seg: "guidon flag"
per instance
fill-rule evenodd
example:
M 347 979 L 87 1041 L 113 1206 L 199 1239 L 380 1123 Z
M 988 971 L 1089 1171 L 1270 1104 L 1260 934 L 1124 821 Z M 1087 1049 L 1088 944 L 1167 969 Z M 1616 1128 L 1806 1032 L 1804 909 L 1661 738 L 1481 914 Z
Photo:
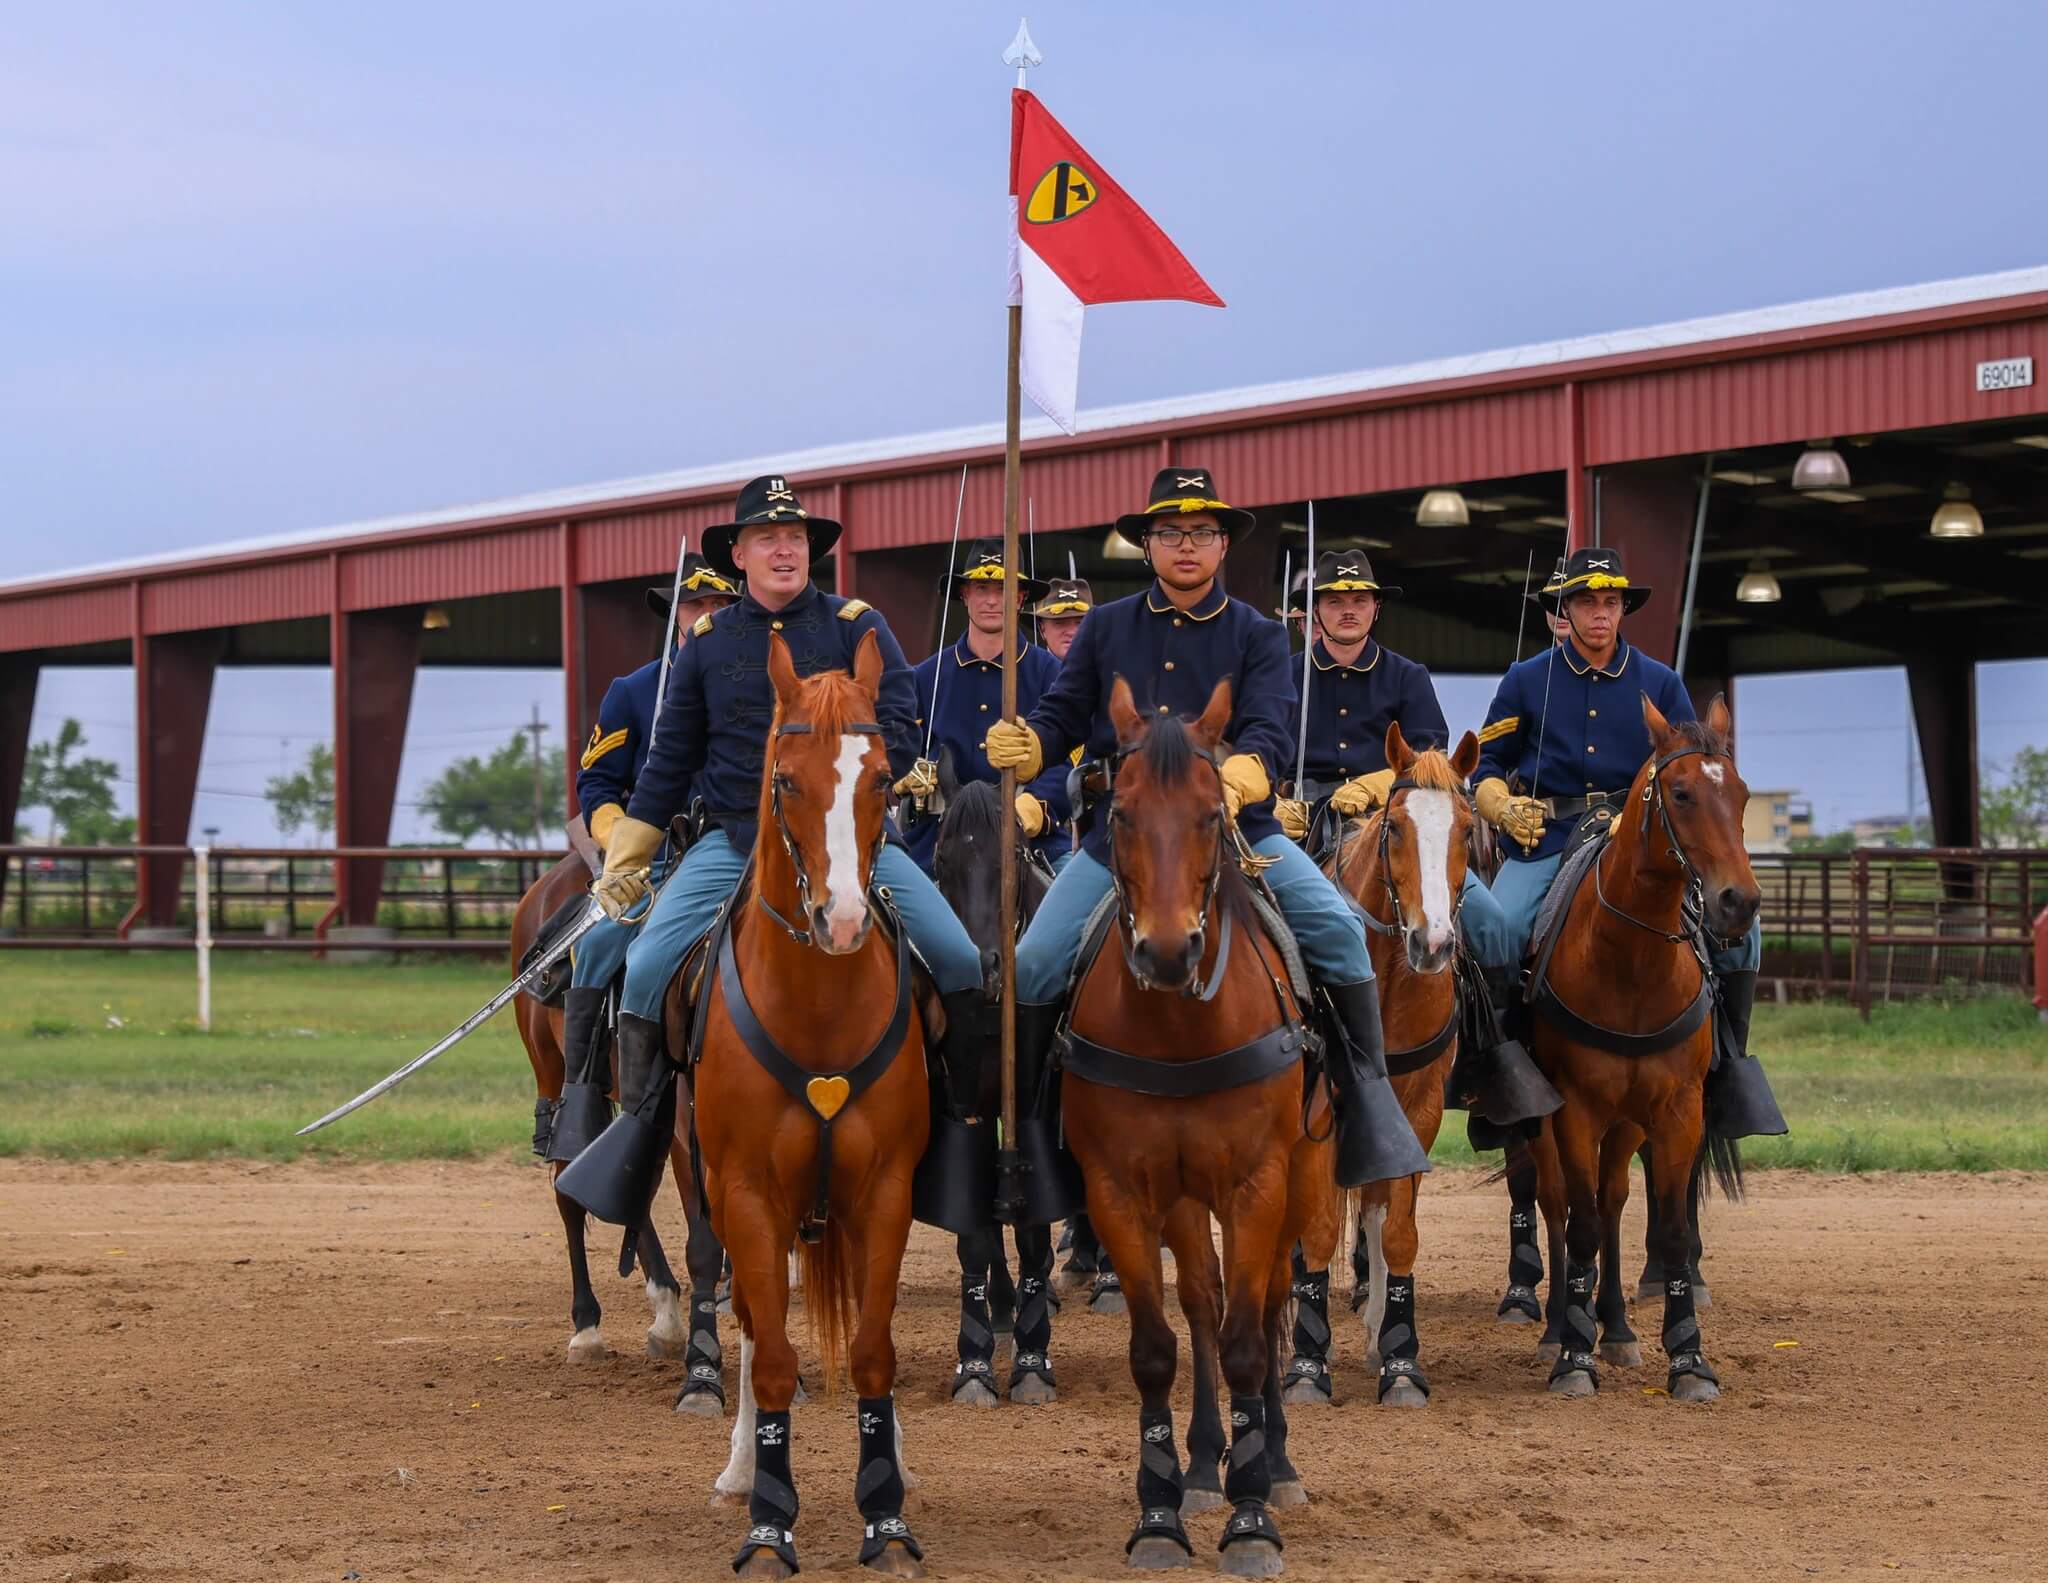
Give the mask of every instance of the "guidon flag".
M 1026 89 L 1013 89 L 1009 208 L 1011 221 L 1009 303 L 1022 306 L 1020 384 L 1024 393 L 1065 432 L 1075 433 L 1080 345 L 1085 306 L 1127 301 L 1182 300 L 1218 307 L 1225 305 L 1160 228 Z

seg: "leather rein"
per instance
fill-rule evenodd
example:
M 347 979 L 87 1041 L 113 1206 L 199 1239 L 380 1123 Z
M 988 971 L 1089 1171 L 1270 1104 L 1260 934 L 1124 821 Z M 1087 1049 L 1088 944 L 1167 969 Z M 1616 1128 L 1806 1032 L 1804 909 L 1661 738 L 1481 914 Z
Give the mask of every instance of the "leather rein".
M 1384 923 L 1360 900 L 1357 907 L 1368 930 L 1390 940 L 1398 940 L 1407 930 L 1399 895 L 1391 874 L 1389 847 L 1389 829 L 1394 801 L 1402 793 L 1419 789 L 1414 779 L 1402 775 L 1391 784 L 1385 801 L 1378 811 L 1377 863 L 1392 920 Z M 1404 1075 L 1428 1064 L 1447 1048 L 1456 1034 L 1459 1015 L 1459 997 L 1454 979 L 1450 1012 L 1443 1027 L 1428 1039 L 1408 1049 L 1386 1051 L 1385 1062 L 1389 1075 Z M 1452 900 L 1451 926 L 1455 938 L 1463 901 L 1462 889 Z

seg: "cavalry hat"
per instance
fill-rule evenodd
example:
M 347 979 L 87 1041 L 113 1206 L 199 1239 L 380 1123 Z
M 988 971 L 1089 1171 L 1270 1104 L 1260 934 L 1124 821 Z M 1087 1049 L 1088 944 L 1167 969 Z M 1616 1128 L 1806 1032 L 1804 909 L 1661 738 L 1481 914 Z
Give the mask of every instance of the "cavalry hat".
M 1086 579 L 1057 577 L 1048 580 L 1046 593 L 1026 614 L 1039 619 L 1083 616 L 1093 609 L 1094 602 L 1090 585 Z
M 732 548 L 743 528 L 792 521 L 804 521 L 814 562 L 828 553 L 842 532 L 839 522 L 809 515 L 802 507 L 795 491 L 781 475 L 765 475 L 746 484 L 739 493 L 734 521 L 705 529 L 702 538 L 703 551 L 712 568 L 732 578 L 739 574 L 732 558 Z
M 1274 610 L 1275 616 L 1284 621 L 1289 619 L 1304 618 L 1309 614 L 1306 605 L 1309 574 L 1305 571 L 1294 574 L 1292 588 L 1283 591 L 1282 604 Z
M 1586 546 L 1573 551 L 1557 573 L 1539 592 L 1537 597 L 1547 611 L 1556 612 L 1564 598 L 1579 591 L 1613 589 L 1622 591 L 1624 613 L 1636 611 L 1652 596 L 1653 589 L 1649 586 L 1632 583 L 1628 577 L 1619 550 L 1611 546 Z
M 1164 468 L 1154 477 L 1146 509 L 1118 517 L 1115 527 L 1128 542 L 1141 545 L 1149 531 L 1161 517 L 1206 512 L 1215 516 L 1227 537 L 1249 532 L 1257 526 L 1252 512 L 1230 506 L 1219 498 L 1211 473 L 1205 468 L 1194 466 Z
M 1362 591 L 1375 593 L 1382 601 L 1401 597 L 1403 590 L 1399 585 L 1381 585 L 1376 581 L 1369 557 L 1362 550 L 1327 551 L 1318 556 L 1314 571 L 1313 593 Z
M 719 597 L 737 599 L 741 592 L 736 583 L 713 568 L 703 555 L 695 551 L 687 553 L 684 559 L 681 586 L 685 600 Z M 670 610 L 671 588 L 666 585 L 656 585 L 645 590 L 648 607 L 657 615 L 667 619 Z
M 1556 562 L 1553 571 L 1539 589 L 1529 592 L 1526 597 L 1535 602 L 1544 603 L 1547 596 L 1554 598 L 1564 578 L 1567 558 L 1561 557 Z
M 993 538 L 985 538 L 976 541 L 968 550 L 959 571 L 946 573 L 942 578 L 942 587 L 948 598 L 964 596 L 961 584 L 994 582 L 999 585 L 1004 579 L 1003 541 Z M 1018 573 L 1018 597 L 1020 613 L 1029 614 L 1025 607 L 1045 595 L 1047 582 Z

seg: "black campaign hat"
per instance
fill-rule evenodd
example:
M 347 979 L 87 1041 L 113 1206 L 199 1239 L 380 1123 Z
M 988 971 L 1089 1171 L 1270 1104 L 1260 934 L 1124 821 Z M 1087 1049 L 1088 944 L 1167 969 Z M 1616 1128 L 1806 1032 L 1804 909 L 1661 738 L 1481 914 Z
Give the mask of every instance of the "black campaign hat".
M 964 583 L 1002 582 L 1004 577 L 1003 543 L 1000 539 L 982 538 L 969 547 L 958 572 L 949 571 L 942 578 L 942 588 L 948 598 L 964 596 Z M 1027 605 L 1043 597 L 1048 586 L 1044 581 L 1018 573 L 1018 600 L 1020 612 L 1028 614 Z
M 743 528 L 793 521 L 805 522 L 813 561 L 823 558 L 837 541 L 842 530 L 838 522 L 810 515 L 803 509 L 795 491 L 782 475 L 765 475 L 749 482 L 739 493 L 734 521 L 705 529 L 702 539 L 704 553 L 712 568 L 730 577 L 738 577 L 738 570 L 732 558 L 732 548 Z
M 1085 616 L 1095 604 L 1089 582 L 1085 579 L 1056 577 L 1049 580 L 1046 593 L 1027 613 L 1037 619 Z
M 1626 573 L 1620 551 L 1612 546 L 1586 546 L 1572 551 L 1558 574 L 1540 590 L 1537 597 L 1547 611 L 1556 612 L 1562 600 L 1577 592 L 1612 588 L 1622 592 L 1624 613 L 1636 611 L 1653 595 L 1652 587 L 1631 582 Z
M 712 567 L 702 554 L 693 551 L 687 553 L 683 563 L 681 585 L 684 600 L 692 600 L 712 597 L 739 598 L 741 590 L 735 582 Z M 665 619 L 670 615 L 671 587 L 658 585 L 647 588 L 645 596 L 648 606 L 657 615 Z
M 1327 551 L 1318 556 L 1314 570 L 1313 593 L 1362 591 L 1375 593 L 1382 601 L 1401 597 L 1403 590 L 1399 585 L 1383 585 L 1377 582 L 1369 558 L 1362 550 Z
M 1164 517 L 1204 512 L 1214 515 L 1228 537 L 1251 531 L 1257 526 L 1252 512 L 1228 505 L 1219 498 L 1211 472 L 1197 465 L 1162 469 L 1154 478 L 1145 510 L 1120 516 L 1115 523 L 1118 532 L 1129 542 L 1142 545 L 1148 532 Z

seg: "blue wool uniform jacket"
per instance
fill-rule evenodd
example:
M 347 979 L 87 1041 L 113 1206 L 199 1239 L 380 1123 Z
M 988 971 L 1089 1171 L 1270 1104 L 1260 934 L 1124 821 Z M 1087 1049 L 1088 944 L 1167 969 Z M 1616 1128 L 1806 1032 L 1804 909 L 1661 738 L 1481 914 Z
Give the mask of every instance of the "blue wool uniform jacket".
M 1559 798 L 1626 792 L 1652 750 L 1640 703 L 1645 694 L 1673 724 L 1695 719 L 1691 698 L 1676 672 L 1621 640 L 1608 667 L 1596 670 L 1568 638 L 1554 653 L 1543 651 L 1511 667 L 1502 680 L 1480 734 L 1482 757 L 1473 782 L 1499 777 L 1523 793 Z M 1509 860 L 1534 860 L 1560 853 L 1576 820 L 1549 820 L 1543 839 L 1530 854 L 1510 839 L 1500 843 Z M 1547 685 L 1549 708 L 1547 728 L 1544 711 Z
M 661 666 L 658 659 L 624 676 L 614 679 L 604 695 L 590 739 L 582 752 L 575 795 L 586 822 L 599 809 L 611 803 L 625 809 L 646 757 Z
M 1001 717 L 1002 669 L 1000 662 L 982 660 L 973 654 L 964 635 L 959 642 L 921 661 L 912 672 L 920 744 L 932 713 L 935 687 L 938 714 L 931 738 L 934 761 L 943 749 L 951 749 L 953 772 L 962 784 L 977 781 L 998 782 L 1001 774 L 989 764 L 982 746 L 989 725 Z M 1066 764 L 1060 763 L 1021 788 L 1039 797 L 1047 809 L 1046 831 L 1032 844 L 1050 859 L 1069 844 L 1064 827 L 1072 815 L 1066 789 Z M 1027 715 L 1060 673 L 1060 663 L 1040 646 L 1021 644 L 1017 667 L 1017 707 Z M 939 820 L 919 820 L 905 835 L 910 855 L 929 873 Z
M 1072 749 L 1085 744 L 1088 758 L 1111 759 L 1117 751 L 1108 704 L 1116 677 L 1124 677 L 1142 714 L 1200 715 L 1219 679 L 1231 680 L 1233 714 L 1224 738 L 1232 753 L 1257 755 L 1275 786 L 1294 750 L 1295 688 L 1289 676 L 1290 655 L 1283 627 L 1248 604 L 1228 598 L 1218 586 L 1192 611 L 1176 610 L 1155 585 L 1149 590 L 1096 607 L 1084 618 L 1058 677 L 1025 721 L 1042 741 L 1046 765 L 1062 764 Z M 1237 823 L 1252 843 L 1280 832 L 1270 799 L 1241 809 Z M 1107 820 L 1096 816 L 1083 833 L 1082 849 L 1106 865 L 1109 839 Z
M 641 766 L 627 811 L 631 818 L 662 826 L 697 798 L 739 851 L 751 851 L 757 832 L 759 798 L 776 698 L 767 669 L 770 635 L 778 631 L 789 645 L 796 670 L 806 676 L 825 670 L 851 671 L 859 642 L 871 630 L 877 635 L 884 664 L 877 709 L 893 774 L 906 774 L 919 750 L 910 667 L 881 614 L 863 602 L 827 595 L 810 585 L 784 609 L 771 613 L 749 595 L 699 620 L 673 663 L 653 748 Z
M 1325 790 L 1353 777 L 1387 768 L 1385 741 L 1388 724 L 1398 720 L 1405 740 L 1415 749 L 1446 747 L 1448 731 L 1427 667 L 1384 648 L 1369 636 L 1354 665 L 1339 665 L 1319 640 L 1314 649 L 1307 704 L 1306 776 Z M 1298 688 L 1301 671 L 1298 660 L 1291 670 Z

